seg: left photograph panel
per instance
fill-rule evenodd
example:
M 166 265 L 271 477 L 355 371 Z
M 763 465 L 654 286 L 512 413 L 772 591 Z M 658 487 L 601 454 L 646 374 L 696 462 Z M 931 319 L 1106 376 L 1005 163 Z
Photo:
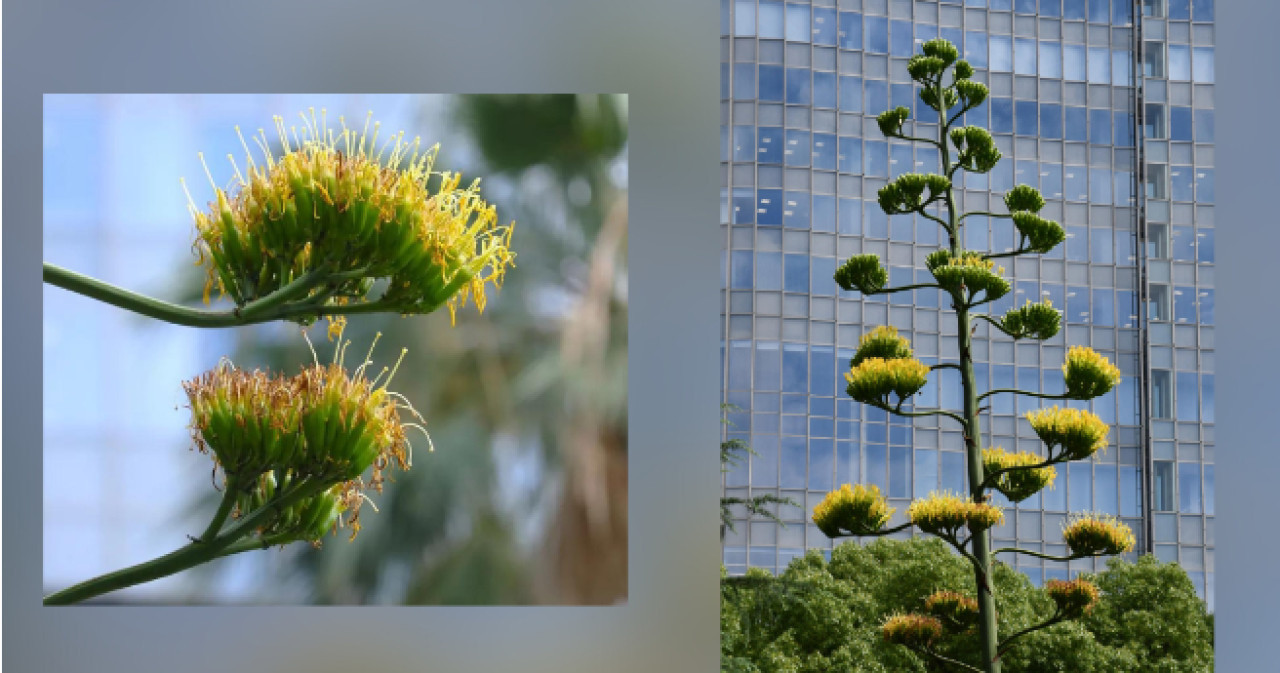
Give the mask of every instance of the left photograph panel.
M 628 597 L 627 294 L 628 101 L 625 95 L 252 95 L 45 95 L 43 134 L 43 592 L 45 605 L 114 604 L 614 605 Z

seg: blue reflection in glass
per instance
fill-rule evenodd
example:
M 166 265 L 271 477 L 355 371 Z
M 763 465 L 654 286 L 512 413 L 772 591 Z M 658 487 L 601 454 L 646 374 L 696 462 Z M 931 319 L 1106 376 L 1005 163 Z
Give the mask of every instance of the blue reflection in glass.
M 1140 516 L 1141 488 L 1139 469 L 1135 466 L 1119 466 L 1119 507 L 1121 516 L 1130 517 Z
M 1069 286 L 1067 289 L 1066 320 L 1072 323 L 1089 323 L 1089 289 L 1085 287 L 1075 286 Z
M 1014 73 L 1024 75 L 1035 75 L 1037 71 L 1036 59 L 1037 51 L 1036 40 L 1028 38 L 1016 38 L 1014 42 Z
M 1089 249 L 1088 240 L 1088 230 L 1086 226 L 1072 225 L 1067 228 L 1067 239 L 1066 244 L 1068 260 L 1081 262 L 1088 261 L 1088 253 Z
M 965 32 L 964 58 L 976 68 L 986 68 L 988 64 L 988 47 L 987 34 L 984 32 L 972 31 Z
M 882 54 L 889 53 L 888 19 L 882 17 L 866 16 L 863 21 L 865 29 L 865 50 L 870 53 L 878 53 Z
M 1199 22 L 1208 22 L 1213 21 L 1214 5 L 1214 0 L 1195 0 L 1193 7 L 1194 11 L 1193 20 Z
M 827 72 L 813 72 L 813 107 L 818 108 L 835 108 L 837 99 L 836 78 L 835 73 Z
M 1182 107 L 1174 106 L 1169 108 L 1170 114 L 1170 140 L 1191 142 L 1193 139 L 1193 120 L 1192 109 L 1188 107 Z
M 864 202 L 864 219 L 866 226 L 866 236 L 870 238 L 885 239 L 888 237 L 888 217 L 879 206 L 876 202 L 870 201 Z M 876 301 L 884 301 L 883 296 L 877 296 Z
M 760 38 L 779 39 L 784 38 L 784 11 L 782 2 L 775 0 L 760 0 L 759 7 L 759 34 Z
M 838 290 L 833 277 L 837 267 L 835 258 L 823 257 L 811 257 L 811 293 L 815 295 L 828 296 L 834 296 Z
M 1183 513 L 1199 514 L 1202 510 L 1200 480 L 1201 466 L 1197 463 L 1178 463 L 1179 511 Z
M 1167 17 L 1170 19 L 1190 20 L 1190 0 L 1166 0 L 1167 8 Z
M 731 288 L 736 289 L 750 289 L 752 286 L 752 276 L 753 254 L 751 250 L 736 250 L 732 252 L 731 265 Z
M 1134 147 L 1134 119 L 1132 114 L 1128 112 L 1113 112 L 1114 130 L 1114 144 L 1121 147 Z
M 836 198 L 828 195 L 814 195 L 812 210 L 812 227 L 814 231 L 831 232 L 836 232 Z
M 1015 0 L 1014 5 L 1014 11 L 1018 13 L 1029 14 L 1036 14 L 1036 0 Z
M 812 31 L 810 19 L 810 9 L 809 5 L 786 4 L 786 37 L 787 41 L 810 42 Z
M 994 72 L 1009 72 L 1013 69 L 1012 54 L 1012 44 L 1008 36 L 996 35 L 989 35 L 989 56 L 990 70 Z
M 839 76 L 839 106 L 842 111 L 851 112 L 862 112 L 862 80 L 860 77 L 848 76 Z
M 1093 511 L 1113 515 L 1119 515 L 1119 509 L 1117 483 L 1117 469 L 1115 465 L 1099 464 L 1095 468 L 1096 499 Z
M 912 171 L 912 146 L 898 143 L 890 143 L 890 177 L 895 178 L 904 173 Z
M 1192 80 L 1198 83 L 1210 83 L 1214 82 L 1214 47 L 1195 47 L 1193 50 L 1193 61 Z
M 784 217 L 784 225 L 789 228 L 808 229 L 810 216 L 809 192 L 795 191 L 787 191 L 784 196 L 785 200 L 783 209 Z
M 755 136 L 755 127 L 751 126 L 733 126 L 733 160 L 737 161 L 750 162 L 755 160 L 756 151 Z
M 1039 5 L 1040 11 L 1040 15 L 1047 17 L 1057 17 L 1061 16 L 1062 2 L 1061 0 L 1040 0 Z
M 751 446 L 756 455 L 751 457 L 751 485 L 758 487 L 776 487 L 778 478 L 779 440 L 778 436 L 756 435 L 752 437 Z
M 1112 66 L 1111 83 L 1116 86 L 1132 86 L 1132 53 L 1127 50 L 1113 50 L 1111 62 Z
M 808 488 L 812 490 L 825 491 L 833 489 L 834 466 L 834 442 L 830 439 L 814 439 L 815 436 L 823 436 L 811 432 L 809 451 L 808 472 L 809 476 Z M 832 422 L 828 419 L 811 419 L 811 424 L 815 425 L 830 426 Z
M 1194 112 L 1194 137 L 1196 142 L 1206 143 L 1210 143 L 1214 142 L 1214 110 L 1210 109 L 1196 109 Z
M 734 64 L 734 80 L 733 82 L 735 99 L 751 99 L 754 91 L 756 90 L 755 73 L 755 65 L 747 63 Z
M 773 101 L 782 102 L 785 90 L 784 81 L 784 70 L 782 66 L 770 65 L 759 65 L 759 99 L 763 101 Z
M 991 131 L 995 133 L 1012 133 L 1014 117 L 1013 112 L 1013 100 L 1006 98 L 990 98 L 991 110 Z
M 912 479 L 911 471 L 911 449 L 904 447 L 890 447 L 890 462 L 889 497 L 911 497 L 911 492 L 910 488 Z
M 1090 192 L 1091 200 L 1096 203 L 1108 204 L 1112 204 L 1112 175 L 1111 171 L 1101 168 L 1089 168 L 1090 182 Z
M 783 375 L 783 392 L 789 392 L 806 393 L 808 388 L 807 365 L 807 355 L 805 346 L 798 344 L 788 344 L 783 345 L 782 371 Z M 807 406 L 802 401 L 797 410 L 803 414 Z M 784 412 L 795 411 L 784 407 Z
M 918 498 L 926 497 L 929 493 L 938 490 L 938 451 L 930 449 L 919 449 L 914 452 L 914 461 L 915 483 L 913 491 L 913 497 Z
M 1062 70 L 1061 46 L 1058 42 L 1041 41 L 1039 44 L 1039 52 L 1038 59 L 1040 76 L 1051 78 L 1062 78 Z
M 915 103 L 916 98 L 914 85 L 902 83 L 904 84 L 892 84 L 890 88 L 890 97 L 889 108 L 906 107 L 910 110 Z M 918 116 L 924 116 L 926 108 L 921 104 L 915 107 L 915 114 Z
M 912 32 L 912 26 L 910 21 L 895 20 L 891 22 L 891 47 L 890 51 L 893 56 L 908 57 L 913 55 Z
M 735 25 L 734 34 L 740 36 L 754 36 L 756 32 L 755 20 L 756 21 L 755 3 L 750 0 L 736 0 L 734 27 Z
M 861 217 L 862 201 L 855 199 L 840 198 L 839 201 L 838 213 L 839 233 L 846 235 L 861 235 Z
M 1179 323 L 1192 324 L 1196 323 L 1195 308 L 1195 288 L 1188 286 L 1174 286 L 1174 315 L 1175 321 Z
M 865 80 L 865 110 L 867 114 L 872 116 L 877 115 L 889 109 L 888 90 L 888 83 L 882 80 Z
M 785 280 L 784 289 L 788 292 L 807 293 L 809 289 L 809 256 L 802 254 L 785 254 Z
M 783 221 L 783 190 L 769 189 L 760 189 L 757 210 L 758 223 L 762 225 L 781 225 Z
M 1067 140 L 1083 142 L 1088 140 L 1087 127 L 1087 108 L 1068 106 L 1065 109 L 1065 122 L 1066 128 L 1065 137 Z
M 1201 376 L 1201 390 L 1203 401 L 1203 414 L 1202 421 L 1206 423 L 1211 423 L 1215 422 L 1215 387 L 1214 374 L 1206 373 Z
M 864 144 L 864 175 L 879 177 L 888 177 L 888 144 L 883 141 L 866 140 Z
M 1198 243 L 1197 241 L 1198 261 L 1201 263 L 1214 263 L 1214 229 L 1206 228 L 1201 228 L 1197 234 Z
M 758 127 L 758 138 L 757 161 L 763 164 L 779 164 L 783 163 L 784 139 L 784 133 L 782 128 L 772 127 Z
M 1071 20 L 1080 20 L 1082 21 L 1086 19 L 1086 0 L 1065 0 L 1064 7 L 1063 18 Z
M 1095 23 L 1110 23 L 1108 0 L 1089 0 L 1088 5 L 1089 21 Z
M 756 252 L 756 289 L 761 290 L 777 291 L 782 289 L 782 253 L 772 252 Z M 778 388 L 765 388 L 772 391 Z
M 807 453 L 806 438 L 802 436 L 796 437 L 783 437 L 781 441 L 781 472 L 779 485 L 784 488 L 805 488 L 805 477 Z
M 1193 191 L 1193 171 L 1191 166 L 1170 166 L 1170 186 L 1171 198 L 1176 201 L 1193 201 L 1194 196 Z
M 1092 324 L 1100 326 L 1114 326 L 1114 296 L 1113 291 L 1109 288 L 1095 288 L 1093 291 L 1093 303 L 1091 312 L 1092 320 Z
M 720 99 L 726 99 L 730 98 L 731 79 L 730 72 L 730 64 L 726 63 L 720 63 Z
M 1200 318 L 1200 324 L 1207 325 L 1214 325 L 1214 298 L 1215 290 L 1210 288 L 1203 288 L 1198 291 Z
M 1062 117 L 1062 107 L 1057 104 L 1044 104 L 1040 106 L 1040 133 L 1042 137 L 1049 139 L 1058 139 L 1062 137 L 1063 120 Z
M 1109 110 L 1089 109 L 1089 142 L 1095 144 L 1110 144 L 1112 139 L 1111 132 L 1111 115 Z
M 1132 24 L 1132 3 L 1125 0 L 1116 0 L 1112 5 L 1112 24 L 1119 26 L 1126 26 Z
M 809 166 L 812 151 L 809 132 L 795 129 L 787 129 L 785 133 L 786 141 L 784 153 L 786 166 Z
M 1087 47 L 1087 54 L 1088 82 L 1098 84 L 1110 84 L 1111 68 L 1110 60 L 1111 52 L 1105 47 Z
M 862 48 L 862 15 L 855 12 L 840 12 L 838 18 L 838 46 L 844 49 L 856 50 Z
M 813 136 L 813 167 L 819 169 L 836 170 L 836 136 L 828 134 L 819 134 L 815 133 Z
M 862 147 L 861 142 L 858 138 L 840 137 L 838 143 L 838 171 L 845 173 L 861 173 L 862 169 Z
M 1080 166 L 1076 166 L 1068 165 L 1064 167 L 1064 190 L 1065 198 L 1070 201 L 1088 201 L 1088 189 L 1087 168 Z
M 808 105 L 811 100 L 811 71 L 807 68 L 786 68 L 786 103 Z
M 1073 81 L 1085 81 L 1087 77 L 1086 56 L 1086 49 L 1083 45 L 1065 44 L 1061 47 L 1063 51 L 1063 79 Z
M 751 223 L 755 221 L 755 213 L 756 209 L 755 204 L 756 195 L 754 190 L 750 188 L 734 188 L 732 196 L 732 219 L 734 224 L 740 224 Z
M 813 12 L 812 39 L 814 44 L 835 46 L 836 42 L 837 24 L 835 8 L 828 8 L 814 7 Z
M 1191 79 L 1191 54 L 1189 45 L 1168 44 L 1168 73 L 1170 81 L 1187 81 Z

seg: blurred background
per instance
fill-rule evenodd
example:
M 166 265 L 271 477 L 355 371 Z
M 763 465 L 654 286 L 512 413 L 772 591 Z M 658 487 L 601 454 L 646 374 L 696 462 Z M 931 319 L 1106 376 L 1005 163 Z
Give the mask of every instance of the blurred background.
M 194 232 L 178 177 L 185 176 L 197 204 L 213 196 L 196 153 L 204 152 L 215 180 L 228 185 L 233 175 L 227 153 L 244 162 L 235 124 L 249 134 L 279 113 L 289 121 L 311 107 L 361 123 L 370 109 L 385 131 L 443 145 L 436 167 L 482 178 L 482 196 L 497 206 L 500 224 L 515 220 L 515 265 L 481 316 L 469 305 L 451 328 L 447 311 L 410 318 L 375 315 L 351 319 L 345 335 L 360 352 L 382 331 L 374 362 L 389 365 L 403 346 L 410 350 L 393 384 L 426 417 L 436 452 L 416 442 L 415 465 L 373 498 L 380 512 L 365 511 L 359 537 L 349 544 L 345 530 L 316 550 L 303 545 L 237 556 L 102 598 L 113 603 L 613 604 L 627 597 L 627 102 L 625 96 L 308 96 L 88 96 L 48 95 L 44 101 L 44 260 L 161 299 L 197 304 L 205 275 L 190 250 Z M 209 457 L 191 450 L 182 384 L 228 355 L 240 366 L 292 371 L 312 358 L 296 324 L 257 325 L 233 330 L 198 330 L 158 323 L 45 285 L 43 324 L 43 564 L 44 593 L 173 551 L 202 529 L 216 505 Z M 332 353 L 322 322 L 309 331 L 322 360 Z

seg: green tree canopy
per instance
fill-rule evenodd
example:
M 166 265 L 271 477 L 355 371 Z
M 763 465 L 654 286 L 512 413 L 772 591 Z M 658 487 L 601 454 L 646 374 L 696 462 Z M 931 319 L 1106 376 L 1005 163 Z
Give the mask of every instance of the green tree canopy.
M 938 590 L 974 593 L 972 567 L 935 537 L 908 540 L 879 539 L 865 546 L 850 541 L 835 548 L 829 562 L 817 550 L 797 559 L 777 578 L 754 568 L 745 577 L 724 578 L 722 585 L 722 670 L 760 673 L 845 671 L 858 673 L 946 671 L 907 649 L 884 642 L 880 627 L 889 615 L 920 611 L 926 598 Z M 1003 658 L 1005 672 L 1069 672 L 1073 673 L 1184 672 L 1213 670 L 1212 621 L 1182 568 L 1144 555 L 1135 564 L 1112 558 L 1106 570 L 1091 578 L 1103 592 L 1090 614 L 1079 620 L 1069 620 L 1025 636 Z M 1041 621 L 1054 610 L 1051 600 L 1024 575 L 998 563 L 993 574 L 998 592 L 1000 632 L 1012 633 Z M 974 657 L 978 644 L 973 637 L 945 637 L 937 651 L 963 661 Z

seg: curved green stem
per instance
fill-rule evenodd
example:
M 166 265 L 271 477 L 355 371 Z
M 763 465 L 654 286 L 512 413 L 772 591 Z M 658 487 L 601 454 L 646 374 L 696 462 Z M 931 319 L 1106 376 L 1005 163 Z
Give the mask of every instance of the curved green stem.
M 303 483 L 291 492 L 283 494 L 271 503 L 248 514 L 229 530 L 210 541 L 195 541 L 175 551 L 155 559 L 93 578 L 49 595 L 43 601 L 43 605 L 66 605 L 80 602 L 107 593 L 171 575 L 218 558 L 234 543 L 252 534 L 257 527 L 286 507 L 323 490 L 324 483 Z
M 959 667 L 966 670 L 982 673 L 982 670 L 976 667 L 940 654 L 929 648 L 920 648 L 915 650 L 927 655 L 943 663 Z
M 223 497 L 213 518 L 206 529 L 197 540 L 202 542 L 211 541 L 220 531 L 227 518 L 234 507 L 236 498 L 239 494 L 240 487 L 239 478 L 228 476 L 224 489 Z
M 907 291 L 917 289 L 923 289 L 930 288 L 941 289 L 941 286 L 934 283 L 921 283 L 891 288 L 884 288 L 876 291 L 874 294 L 889 294 L 903 291 Z
M 1032 252 L 1034 250 L 1029 247 L 1021 247 L 1016 250 L 999 253 L 990 253 L 982 255 L 983 258 L 988 260 L 993 259 L 1021 255 L 1028 252 Z
M 1073 399 L 1067 394 L 1048 394 L 1009 388 L 1002 388 L 998 389 L 992 389 L 978 396 L 979 401 L 997 393 L 1012 393 L 1045 399 Z
M 992 325 L 1005 334 L 1016 340 L 1016 339 L 1023 338 L 1010 332 L 1004 327 L 1002 323 L 992 318 L 986 314 L 971 314 L 971 317 L 984 320 Z
M 909 528 L 913 525 L 910 521 L 895 527 L 872 532 L 852 532 L 845 534 L 839 534 L 833 537 L 878 537 L 887 535 L 905 530 Z
M 995 550 L 994 554 L 1007 553 L 1018 553 L 1026 555 L 1033 556 L 1047 560 L 1065 562 L 1089 557 L 1092 555 L 1072 555 L 1064 557 L 1055 556 L 1039 552 L 1013 547 L 1006 547 Z
M 964 418 L 959 415 L 949 411 L 938 409 L 918 411 L 903 411 L 901 408 L 902 404 L 901 402 L 895 407 L 882 403 L 867 403 L 868 405 L 899 416 L 908 417 L 917 417 L 937 415 L 945 416 L 964 424 L 965 422 Z

